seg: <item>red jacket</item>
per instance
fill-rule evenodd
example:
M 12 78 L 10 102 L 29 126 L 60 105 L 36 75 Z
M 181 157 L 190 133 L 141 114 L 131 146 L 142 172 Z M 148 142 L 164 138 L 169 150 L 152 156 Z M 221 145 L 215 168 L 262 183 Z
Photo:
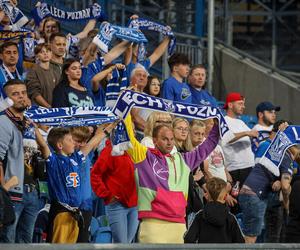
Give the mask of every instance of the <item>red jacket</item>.
M 111 156 L 112 148 L 111 142 L 108 139 L 106 142 L 106 147 L 102 151 L 93 167 L 91 171 L 91 182 L 92 188 L 96 195 L 104 199 L 105 204 L 109 203 L 113 197 L 117 198 L 124 206 L 128 207 L 132 207 L 137 206 L 137 193 L 135 181 L 134 176 L 134 165 L 129 155 L 125 151 L 124 155 L 118 156 Z

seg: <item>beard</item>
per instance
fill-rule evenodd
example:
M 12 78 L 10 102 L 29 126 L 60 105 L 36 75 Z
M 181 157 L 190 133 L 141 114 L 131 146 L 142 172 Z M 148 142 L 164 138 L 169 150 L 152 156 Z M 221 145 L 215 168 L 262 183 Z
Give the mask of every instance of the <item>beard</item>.
M 13 107 L 16 111 L 20 113 L 25 111 L 27 109 L 27 105 L 24 104 L 24 105 L 17 106 L 13 106 Z
M 273 123 L 264 116 L 263 117 L 263 123 L 267 125 L 268 126 L 270 126 L 274 124 L 275 123 Z

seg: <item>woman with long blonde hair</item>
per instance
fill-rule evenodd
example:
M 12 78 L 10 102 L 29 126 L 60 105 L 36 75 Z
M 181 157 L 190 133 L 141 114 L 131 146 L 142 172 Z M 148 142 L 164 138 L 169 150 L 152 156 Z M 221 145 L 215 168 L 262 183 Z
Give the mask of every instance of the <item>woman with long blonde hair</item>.
M 175 146 L 179 152 L 187 152 L 192 150 L 193 148 L 190 137 L 190 127 L 189 123 L 186 119 L 177 117 L 173 120 L 172 125 L 174 133 Z

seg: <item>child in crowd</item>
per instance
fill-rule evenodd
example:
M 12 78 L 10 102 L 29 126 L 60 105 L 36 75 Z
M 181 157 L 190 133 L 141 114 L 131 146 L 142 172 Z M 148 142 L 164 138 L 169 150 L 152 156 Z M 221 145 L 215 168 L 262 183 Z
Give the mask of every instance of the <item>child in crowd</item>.
M 82 201 L 82 197 L 80 187 L 82 185 L 81 180 L 81 169 L 84 165 L 85 157 L 89 154 L 92 149 L 96 147 L 105 136 L 105 132 L 110 132 L 116 123 L 107 126 L 107 124 L 99 127 L 96 132 L 95 136 L 83 147 L 79 151 L 75 150 L 75 145 L 71 134 L 69 128 L 54 128 L 50 131 L 47 139 L 48 145 L 44 140 L 38 129 L 35 130 L 37 142 L 40 147 L 43 157 L 46 161 L 48 178 L 48 185 L 51 202 L 51 208 L 49 214 L 49 226 L 48 230 L 47 241 L 54 243 L 76 243 L 79 231 L 78 223 L 82 221 L 82 215 L 79 207 Z
M 86 160 L 84 163 L 84 167 L 80 168 L 80 173 L 81 183 L 80 188 L 82 201 L 79 208 L 80 208 L 82 215 L 84 219 L 84 224 L 79 229 L 79 233 L 78 237 L 77 242 L 89 242 L 89 229 L 92 217 L 92 210 L 93 208 L 92 193 L 90 175 L 90 171 L 93 164 L 94 153 L 95 148 L 93 148 L 86 158 Z M 75 150 L 79 150 L 85 147 L 91 137 L 92 133 L 89 127 L 74 127 L 70 129 L 70 130 L 75 146 Z
M 185 243 L 244 243 L 244 240 L 242 232 L 234 215 L 230 213 L 225 203 L 226 197 L 227 196 L 226 183 L 225 181 L 216 177 L 212 177 L 214 178 L 209 179 L 206 185 L 207 191 L 208 191 L 205 195 L 208 201 L 203 210 L 199 211 L 190 225 L 184 237 Z

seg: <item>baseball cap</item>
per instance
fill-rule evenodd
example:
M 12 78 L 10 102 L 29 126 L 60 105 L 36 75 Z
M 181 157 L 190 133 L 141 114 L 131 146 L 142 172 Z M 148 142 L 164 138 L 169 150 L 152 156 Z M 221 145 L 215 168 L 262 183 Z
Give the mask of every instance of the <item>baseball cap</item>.
M 228 94 L 226 98 L 226 102 L 224 106 L 224 109 L 227 109 L 228 107 L 228 103 L 236 101 L 244 100 L 245 99 L 244 96 L 243 97 L 240 93 L 236 92 L 232 92 Z
M 267 102 L 262 102 L 257 105 L 256 110 L 256 114 L 258 114 L 260 112 L 267 111 L 265 110 L 270 111 L 274 110 L 276 111 L 280 111 L 281 107 L 280 106 L 276 106 L 274 105 L 270 102 L 265 101 Z

